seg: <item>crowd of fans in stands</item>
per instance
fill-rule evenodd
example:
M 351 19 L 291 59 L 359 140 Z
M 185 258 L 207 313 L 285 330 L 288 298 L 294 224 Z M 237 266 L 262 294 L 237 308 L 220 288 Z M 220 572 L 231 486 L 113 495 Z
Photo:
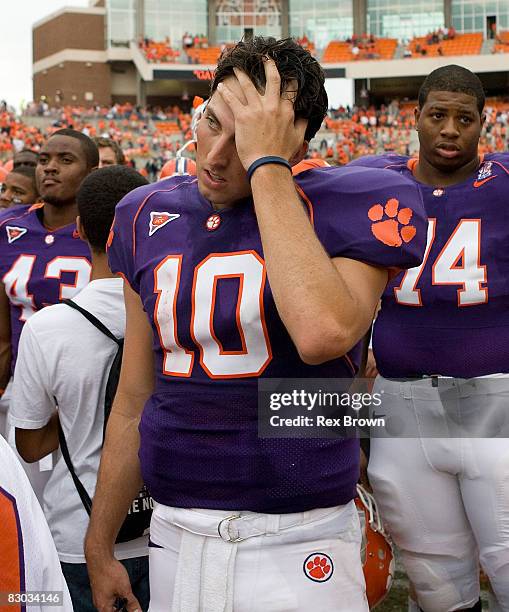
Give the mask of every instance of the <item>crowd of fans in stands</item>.
M 17 151 L 27 148 L 37 151 L 50 133 L 63 127 L 73 127 L 92 137 L 105 136 L 117 142 L 133 165 L 150 179 L 154 180 L 163 164 L 174 155 L 183 144 L 192 138 L 191 127 L 191 115 L 177 106 L 144 108 L 127 103 L 104 107 L 87 108 L 78 106 L 68 106 L 61 108 L 51 108 L 45 103 L 32 103 L 26 108 L 22 117 L 18 117 L 4 105 L 0 110 L 0 161 L 4 163 Z M 311 144 L 310 153 L 311 157 L 324 157 L 335 163 L 344 164 L 359 156 L 387 152 L 410 155 L 417 153 L 417 141 L 413 127 L 413 103 L 393 103 L 376 107 L 342 107 L 329 111 L 321 130 Z M 482 153 L 507 150 L 509 133 L 509 102 L 493 101 L 488 103 L 486 109 L 487 119 L 480 145 Z M 188 151 L 192 155 L 192 146 Z

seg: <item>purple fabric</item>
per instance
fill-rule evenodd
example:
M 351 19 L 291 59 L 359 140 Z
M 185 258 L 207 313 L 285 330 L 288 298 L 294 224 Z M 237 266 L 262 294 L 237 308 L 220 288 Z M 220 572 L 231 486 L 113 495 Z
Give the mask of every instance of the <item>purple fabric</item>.
M 10 214 L 2 214 L 0 221 L 0 279 L 3 279 L 21 255 L 32 255 L 36 256 L 27 286 L 28 294 L 33 297 L 32 303 L 36 310 L 60 301 L 60 290 L 61 284 L 73 284 L 77 278 L 74 272 L 62 272 L 61 278 L 45 278 L 46 266 L 56 257 L 81 257 L 90 260 L 90 252 L 87 244 L 82 241 L 77 235 L 75 223 L 50 232 L 42 225 L 36 210 L 28 206 L 9 208 Z M 11 329 L 12 371 L 16 361 L 19 339 L 24 323 L 20 318 L 21 314 L 21 306 L 11 304 Z M 8 227 L 20 228 L 27 231 L 14 241 L 8 242 Z M 45 240 L 50 234 L 54 239 L 49 245 Z
M 118 205 L 109 252 L 111 270 L 122 273 L 141 298 L 154 330 L 156 389 L 142 416 L 140 457 L 144 479 L 156 500 L 166 505 L 276 512 L 294 512 L 346 503 L 354 496 L 358 472 L 358 444 L 356 440 L 309 440 L 259 439 L 257 433 L 257 377 L 313 378 L 352 378 L 360 361 L 358 346 L 346 357 L 315 366 L 303 364 L 277 312 L 267 280 L 263 290 L 263 312 L 271 356 L 261 372 L 212 380 L 202 364 L 202 356 L 191 332 L 193 283 L 197 274 L 211 254 L 253 253 L 262 262 L 263 251 L 251 199 L 245 200 L 229 210 L 221 210 L 219 228 L 209 232 L 206 222 L 215 212 L 198 191 L 196 179 L 180 177 L 133 191 Z M 312 204 L 316 232 L 330 256 L 345 256 L 388 267 L 416 265 L 422 256 L 425 239 L 425 222 L 419 190 L 408 180 L 382 170 L 310 170 L 298 181 Z M 177 332 L 180 345 L 194 355 L 193 367 L 188 377 L 163 374 L 163 350 L 153 318 L 159 295 L 155 290 L 154 271 L 167 256 L 182 257 L 176 307 Z M 405 206 L 413 207 L 417 237 L 399 248 L 385 246 L 373 236 L 368 211 L 375 203 L 397 196 Z M 209 322 L 224 351 L 239 351 L 243 345 L 235 319 L 240 283 L 232 267 L 231 278 L 216 279 L 215 307 Z M 242 297 L 253 305 L 260 297 L 245 283 Z M 164 221 L 154 232 L 154 215 Z M 168 214 L 176 214 L 180 217 L 168 222 Z
M 397 302 L 394 291 L 402 282 L 402 273 L 390 283 L 383 296 L 382 307 L 374 327 L 373 345 L 379 371 L 384 377 L 399 378 L 438 374 L 462 378 L 468 378 L 500 372 L 509 372 L 509 343 L 506 335 L 509 331 L 509 213 L 508 199 L 509 185 L 509 153 L 486 155 L 478 170 L 467 181 L 442 189 L 416 182 L 407 166 L 408 158 L 394 155 L 360 158 L 354 164 L 390 168 L 418 184 L 422 193 L 428 217 L 436 220 L 434 240 L 421 275 L 415 288 L 420 291 L 422 306 L 408 306 Z M 432 283 L 432 268 L 447 242 L 462 219 L 480 221 L 480 235 L 479 266 L 486 266 L 486 281 L 480 284 L 481 289 L 487 287 L 487 302 L 459 307 L 458 292 L 463 286 Z M 462 265 L 461 257 L 457 266 Z

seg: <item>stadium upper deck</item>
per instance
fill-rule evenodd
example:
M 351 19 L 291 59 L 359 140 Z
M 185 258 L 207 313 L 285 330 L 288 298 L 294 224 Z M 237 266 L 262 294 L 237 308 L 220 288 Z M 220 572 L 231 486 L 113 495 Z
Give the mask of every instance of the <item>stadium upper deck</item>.
M 509 48 L 509 3 L 505 0 L 331 0 L 188 0 L 184 3 L 172 0 L 91 0 L 89 8 L 65 8 L 34 25 L 34 100 L 44 96 L 50 104 L 106 104 L 127 102 L 145 104 L 185 103 L 196 95 L 203 95 L 221 49 L 242 37 L 254 35 L 295 36 L 323 62 L 328 77 L 346 77 L 354 80 L 357 94 L 368 88 L 377 102 L 393 95 L 414 97 L 422 77 L 440 64 L 459 63 L 486 77 L 483 81 L 489 94 L 501 95 L 508 86 L 507 55 Z

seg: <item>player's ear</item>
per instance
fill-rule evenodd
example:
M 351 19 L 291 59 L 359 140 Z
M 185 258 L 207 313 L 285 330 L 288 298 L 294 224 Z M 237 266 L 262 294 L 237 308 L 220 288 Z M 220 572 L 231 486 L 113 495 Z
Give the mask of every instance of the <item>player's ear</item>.
M 484 127 L 487 117 L 485 112 L 482 112 L 480 117 L 481 127 L 481 128 Z
M 414 127 L 417 132 L 418 130 L 418 124 L 421 113 L 421 110 L 417 105 L 414 109 L 414 120 L 415 122 Z
M 83 226 L 81 222 L 80 216 L 77 216 L 76 221 L 76 225 L 79 236 L 82 241 L 87 242 L 88 242 Z
M 304 159 L 308 151 L 309 146 L 309 142 L 305 140 L 303 142 L 296 153 L 290 158 L 289 163 L 293 166 L 297 164 Z

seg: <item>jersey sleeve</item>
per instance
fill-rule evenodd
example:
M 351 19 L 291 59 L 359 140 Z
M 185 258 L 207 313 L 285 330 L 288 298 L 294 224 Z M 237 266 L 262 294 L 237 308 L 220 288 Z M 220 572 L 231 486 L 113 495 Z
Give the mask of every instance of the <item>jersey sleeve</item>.
M 47 424 L 56 408 L 49 375 L 46 366 L 46 360 L 31 325 L 32 320 L 39 315 L 35 314 L 24 326 L 21 334 L 15 371 L 14 376 L 9 418 L 13 425 L 21 429 L 39 429 Z
M 114 219 L 107 242 L 107 252 L 110 269 L 115 274 L 122 276 L 129 284 L 133 289 L 137 291 L 135 262 L 135 242 L 134 229 L 138 211 L 142 207 L 144 199 L 143 195 L 139 193 L 141 189 L 137 189 L 125 196 L 116 206 Z
M 398 173 L 379 169 L 357 168 L 330 168 L 302 175 L 302 181 L 296 181 L 301 190 L 301 195 L 308 204 L 316 232 L 323 245 L 331 257 L 343 257 L 358 260 L 375 266 L 399 270 L 417 266 L 422 260 L 426 244 L 427 220 L 420 190 L 416 184 Z

